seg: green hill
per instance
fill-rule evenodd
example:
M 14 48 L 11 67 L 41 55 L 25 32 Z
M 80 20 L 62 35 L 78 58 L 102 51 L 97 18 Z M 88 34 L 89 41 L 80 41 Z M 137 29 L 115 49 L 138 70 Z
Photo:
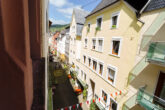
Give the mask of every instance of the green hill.
M 63 25 L 55 24 L 51 26 L 50 29 L 51 32 L 61 31 L 62 30 L 70 24 Z

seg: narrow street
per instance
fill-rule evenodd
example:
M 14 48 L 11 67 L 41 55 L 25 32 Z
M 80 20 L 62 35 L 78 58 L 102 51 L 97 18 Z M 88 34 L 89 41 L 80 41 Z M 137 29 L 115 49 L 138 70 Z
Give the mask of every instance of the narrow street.
M 55 87 L 52 89 L 53 93 L 53 110 L 56 110 L 67 107 L 68 109 L 70 105 L 71 106 L 75 105 L 76 107 L 76 104 L 80 103 L 78 99 L 78 97 L 74 91 L 70 82 L 67 76 L 67 75 L 61 67 L 61 64 L 58 68 L 58 70 L 56 66 L 57 66 L 57 61 L 55 65 L 55 62 L 51 62 L 52 64 L 50 65 L 55 66 L 52 68 L 54 68 L 53 72 L 54 72 L 55 79 L 57 83 L 56 85 L 55 83 Z M 83 110 L 80 107 L 76 110 Z M 59 72 L 56 72 L 57 71 Z

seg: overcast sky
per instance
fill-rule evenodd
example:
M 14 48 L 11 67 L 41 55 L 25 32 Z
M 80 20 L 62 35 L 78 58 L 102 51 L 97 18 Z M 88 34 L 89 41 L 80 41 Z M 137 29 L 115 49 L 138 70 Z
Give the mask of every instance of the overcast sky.
M 98 3 L 100 3 L 101 0 L 49 0 L 49 18 L 53 23 L 54 24 L 66 24 L 70 23 L 72 14 L 73 8 L 82 8 L 80 7 L 85 5 L 85 7 L 83 9 L 90 12 L 94 8 L 96 7 Z

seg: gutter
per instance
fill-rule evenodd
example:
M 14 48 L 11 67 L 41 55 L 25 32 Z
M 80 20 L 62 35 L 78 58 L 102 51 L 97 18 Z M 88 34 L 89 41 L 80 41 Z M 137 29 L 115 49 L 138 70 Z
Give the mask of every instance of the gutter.
M 140 11 L 140 12 L 137 13 L 137 18 L 139 18 L 145 9 L 151 1 L 152 0 L 148 0 L 148 1 Z
M 120 1 L 121 0 L 118 0 L 114 2 L 100 9 L 93 13 L 86 16 L 85 18 L 86 18 L 102 10 L 116 3 Z

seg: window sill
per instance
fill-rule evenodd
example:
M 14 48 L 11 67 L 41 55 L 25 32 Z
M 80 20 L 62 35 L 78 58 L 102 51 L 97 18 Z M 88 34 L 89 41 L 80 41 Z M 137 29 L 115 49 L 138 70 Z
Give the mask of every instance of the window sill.
M 121 57 L 119 55 L 115 55 L 111 53 L 108 54 L 111 56 L 113 56 L 119 58 Z
M 113 27 L 109 28 L 112 30 L 119 29 L 117 27 Z
M 91 49 L 91 50 L 99 53 L 103 53 L 103 51 L 99 51 L 95 49 Z
M 111 86 L 115 87 L 114 83 L 110 82 L 111 81 L 106 80 Z

